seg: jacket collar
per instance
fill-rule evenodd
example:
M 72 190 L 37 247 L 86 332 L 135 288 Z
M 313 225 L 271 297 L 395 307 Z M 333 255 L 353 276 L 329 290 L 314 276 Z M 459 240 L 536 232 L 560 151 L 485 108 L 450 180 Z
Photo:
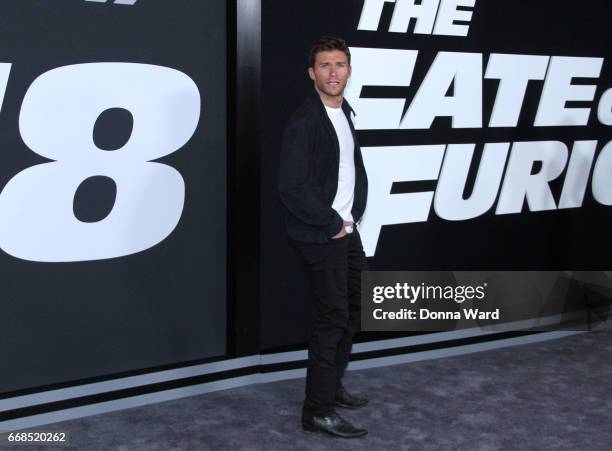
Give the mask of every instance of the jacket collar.
M 356 116 L 356 113 L 347 100 L 344 98 L 342 105 L 342 107 L 347 114 L 348 116 L 350 112 L 351 114 L 352 112 L 353 116 Z
M 321 114 L 325 114 L 327 117 L 327 113 L 325 109 L 325 106 L 316 90 L 313 89 L 311 93 L 311 99 L 314 101 L 315 105 L 318 105 Z M 349 103 L 345 97 L 343 100 L 341 107 L 347 116 L 350 117 L 350 112 L 356 117 L 356 113 Z

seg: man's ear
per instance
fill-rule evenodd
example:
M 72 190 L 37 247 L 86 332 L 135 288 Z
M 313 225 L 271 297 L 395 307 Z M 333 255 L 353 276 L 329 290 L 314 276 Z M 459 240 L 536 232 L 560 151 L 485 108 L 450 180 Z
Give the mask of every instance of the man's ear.
M 315 76 L 314 69 L 311 67 L 309 67 L 308 70 L 309 77 L 313 80 L 315 80 Z

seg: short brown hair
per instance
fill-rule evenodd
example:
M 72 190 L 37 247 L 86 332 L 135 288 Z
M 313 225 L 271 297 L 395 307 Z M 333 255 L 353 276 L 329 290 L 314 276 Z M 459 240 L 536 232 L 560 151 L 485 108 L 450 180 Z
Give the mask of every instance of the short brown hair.
M 339 50 L 344 52 L 347 57 L 349 65 L 351 61 L 351 55 L 348 47 L 344 39 L 337 37 L 327 36 L 323 36 L 316 41 L 312 46 L 310 50 L 309 57 L 309 67 L 314 67 L 316 56 L 319 53 L 325 51 Z

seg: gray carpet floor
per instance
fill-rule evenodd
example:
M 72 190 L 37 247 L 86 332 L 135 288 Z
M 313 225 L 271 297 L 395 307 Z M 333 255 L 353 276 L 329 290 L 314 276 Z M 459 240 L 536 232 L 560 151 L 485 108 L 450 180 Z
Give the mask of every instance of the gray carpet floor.
M 365 450 L 612 450 L 612 331 L 599 331 L 545 342 L 415 363 L 348 372 L 345 384 L 349 390 L 367 395 L 371 400 L 368 406 L 358 411 L 338 411 L 347 419 L 370 430 L 368 436 L 357 439 L 340 439 L 301 431 L 300 412 L 304 386 L 304 379 L 268 383 L 222 391 L 54 424 L 53 430 L 69 430 L 72 449 L 97 450 Z

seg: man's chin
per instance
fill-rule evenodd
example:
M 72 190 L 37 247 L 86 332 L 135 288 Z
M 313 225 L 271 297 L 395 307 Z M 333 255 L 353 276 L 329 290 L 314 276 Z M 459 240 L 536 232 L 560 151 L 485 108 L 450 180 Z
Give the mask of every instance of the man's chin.
M 328 96 L 330 97 L 337 98 L 342 97 L 343 95 L 343 89 L 335 91 L 337 90 L 332 91 L 326 90 L 319 90 Z

